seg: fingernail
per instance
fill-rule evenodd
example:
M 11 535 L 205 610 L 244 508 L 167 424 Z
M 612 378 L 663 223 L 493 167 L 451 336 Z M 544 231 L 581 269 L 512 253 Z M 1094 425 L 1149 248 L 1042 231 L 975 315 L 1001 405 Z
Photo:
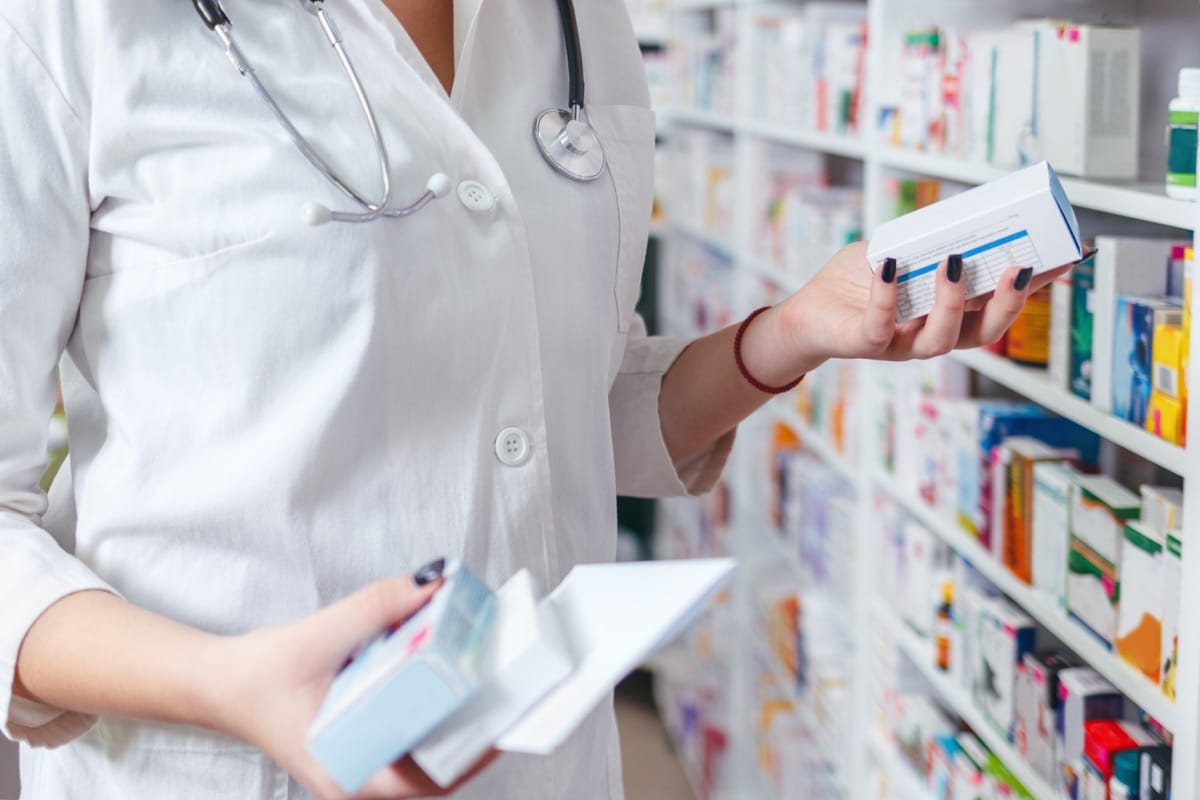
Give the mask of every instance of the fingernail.
M 885 258 L 882 270 L 882 280 L 886 283 L 893 283 L 896 277 L 897 267 L 897 262 L 895 258 Z
M 1079 259 L 1072 264 L 1077 265 L 1090 260 L 1095 257 L 1099 250 L 1098 248 L 1093 248 L 1091 251 L 1085 254 Z
M 1026 267 L 1021 269 L 1014 281 L 1014 289 L 1018 291 L 1024 291 L 1028 286 L 1033 275 L 1033 267 Z
M 961 254 L 953 254 L 948 257 L 947 272 L 947 277 L 950 282 L 954 283 L 958 283 L 962 276 L 963 266 L 963 262 Z
M 446 567 L 446 558 L 440 558 L 425 565 L 416 571 L 413 576 L 413 582 L 418 587 L 423 587 L 435 581 L 441 577 Z

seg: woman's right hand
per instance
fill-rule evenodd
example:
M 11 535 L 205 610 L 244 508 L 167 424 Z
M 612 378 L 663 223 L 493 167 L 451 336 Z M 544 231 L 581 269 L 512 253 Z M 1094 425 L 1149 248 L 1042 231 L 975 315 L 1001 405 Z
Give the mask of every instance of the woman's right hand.
M 363 645 L 402 622 L 424 606 L 443 582 L 439 576 L 421 586 L 411 577 L 379 581 L 333 605 L 295 623 L 262 629 L 227 641 L 227 684 L 214 707 L 214 727 L 251 743 L 267 753 L 320 800 L 386 800 L 447 795 L 452 789 L 440 789 L 408 757 L 379 772 L 353 797 L 341 790 L 306 749 L 307 733 L 336 675 Z M 495 754 L 484 759 L 462 782 L 470 779 L 495 759 Z

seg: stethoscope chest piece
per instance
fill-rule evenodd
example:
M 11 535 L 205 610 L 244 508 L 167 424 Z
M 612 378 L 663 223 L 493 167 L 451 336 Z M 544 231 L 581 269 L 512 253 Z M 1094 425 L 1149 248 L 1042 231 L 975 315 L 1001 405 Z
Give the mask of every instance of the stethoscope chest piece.
M 561 109 L 547 109 L 535 119 L 534 130 L 535 140 L 542 154 L 550 165 L 561 174 L 576 181 L 585 182 L 595 180 L 603 173 L 605 166 L 604 150 L 592 127 L 582 117 L 583 111 L 572 112 Z

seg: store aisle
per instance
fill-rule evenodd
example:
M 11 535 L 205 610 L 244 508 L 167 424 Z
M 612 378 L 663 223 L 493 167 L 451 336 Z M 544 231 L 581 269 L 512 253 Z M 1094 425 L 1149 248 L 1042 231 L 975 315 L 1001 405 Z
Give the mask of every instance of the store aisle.
M 653 703 L 651 676 L 647 673 L 639 672 L 632 675 L 618 687 L 615 700 L 616 712 L 620 731 L 627 800 L 696 800 Z

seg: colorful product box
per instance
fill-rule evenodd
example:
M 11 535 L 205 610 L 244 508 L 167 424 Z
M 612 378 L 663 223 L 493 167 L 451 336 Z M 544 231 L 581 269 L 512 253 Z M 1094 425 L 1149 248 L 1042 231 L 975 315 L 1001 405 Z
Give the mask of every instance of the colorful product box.
M 954 800 L 953 791 L 954 764 L 959 748 L 956 739 L 950 735 L 940 735 L 930 740 L 926 759 L 928 779 L 927 783 L 932 800 Z
M 1112 412 L 1118 417 L 1139 426 L 1144 426 L 1152 388 L 1154 333 L 1160 326 L 1182 326 L 1182 307 L 1170 298 L 1122 296 L 1117 299 L 1113 333 L 1112 376 Z
M 1139 522 L 1130 522 L 1126 524 L 1121 560 L 1121 593 L 1115 643 L 1115 649 L 1124 660 L 1157 684 L 1160 680 L 1163 636 L 1163 617 L 1165 609 L 1164 579 L 1166 536 Z
M 1161 653 L 1162 662 L 1161 677 L 1161 684 L 1164 694 L 1173 701 L 1176 697 L 1176 683 L 1178 664 L 1178 638 L 1181 616 L 1182 546 L 1181 530 L 1168 532 L 1164 554 L 1163 577 L 1163 630 Z
M 991 462 L 993 450 L 1005 439 L 1017 436 L 1030 436 L 1053 447 L 1069 448 L 1078 451 L 1083 465 L 1095 464 L 1098 457 L 1100 440 L 1098 435 L 1062 418 L 1054 416 L 1035 404 L 1003 401 L 965 401 L 957 405 L 957 434 L 954 438 L 958 478 L 958 519 L 961 527 L 988 549 L 992 546 L 993 487 L 991 477 Z
M 1079 459 L 1077 452 L 1049 446 L 1031 437 L 1014 437 L 1004 441 L 997 451 L 999 460 L 1003 466 L 996 487 L 997 495 L 1004 497 L 1002 525 L 997 528 L 1001 560 L 1015 576 L 1027 584 L 1033 583 L 1033 521 L 1034 469 L 1040 463 L 1055 463 Z
M 1111 648 L 1115 639 L 1120 595 L 1119 569 L 1116 564 L 1105 559 L 1087 544 L 1073 536 L 1068 561 L 1067 590 L 1067 611 L 1093 632 L 1107 646 Z
M 1018 751 L 1038 774 L 1049 782 L 1054 781 L 1055 767 L 1055 730 L 1059 698 L 1059 677 L 1062 671 L 1080 666 L 1080 661 L 1073 655 L 1064 651 L 1049 651 L 1026 654 L 1022 670 L 1018 673 L 1017 700 L 1017 715 L 1013 738 Z
M 1089 260 L 1077 265 L 1071 272 L 1070 360 L 1069 365 L 1069 388 L 1075 395 L 1090 401 L 1092 393 L 1092 366 L 1094 311 L 1093 312 L 1095 272 L 1094 262 Z
M 1006 800 L 1033 800 L 1033 796 L 1028 791 L 995 754 L 989 753 L 988 761 L 985 770 L 985 782 L 991 797 Z
M 1054 599 L 1060 608 L 1066 608 L 1066 579 L 1070 537 L 1070 496 L 1072 487 L 1081 474 L 1067 463 L 1043 462 L 1034 465 L 1034 490 L 1032 519 L 1033 585 Z
M 372 774 L 408 753 L 421 740 L 466 703 L 478 689 L 488 633 L 496 612 L 494 594 L 460 562 L 451 562 L 445 571 L 446 584 L 429 602 L 398 629 L 374 641 L 336 677 L 308 734 L 308 750 L 341 788 L 350 793 L 356 792 Z
M 1072 500 L 1070 514 L 1071 534 L 1094 550 L 1100 557 L 1112 564 L 1118 563 L 1124 534 L 1125 521 L 1140 519 L 1141 504 L 1139 496 L 1107 476 L 1085 476 L 1077 479 L 1071 496 Z
M 1017 674 L 1025 658 L 1035 647 L 1036 627 L 1032 619 L 1005 598 L 994 598 L 984 604 L 980 622 L 980 672 L 978 677 L 982 684 L 977 688 L 977 695 L 983 699 L 982 707 L 986 717 L 1007 738 L 1011 738 L 1016 716 L 1016 700 Z
M 1148 431 L 1173 444 L 1182 445 L 1183 437 L 1186 392 L 1184 369 L 1186 350 L 1184 343 L 1184 329 L 1182 325 L 1166 325 L 1157 327 L 1154 334 L 1152 373 L 1152 391 L 1147 410 L 1145 426 Z
M 953 800 L 983 800 L 985 796 L 984 776 L 990 754 L 976 736 L 970 733 L 961 733 L 956 738 L 959 748 L 956 754 Z
M 1057 769 L 1055 785 L 1060 796 L 1066 798 L 1079 798 L 1077 793 L 1081 779 L 1084 750 L 1084 726 L 1086 722 L 1102 719 L 1119 719 L 1124 716 L 1125 698 L 1094 670 L 1087 666 L 1062 671 L 1059 676 L 1059 705 L 1056 722 L 1056 757 Z
M 1114 774 L 1114 760 L 1117 753 L 1133 751 L 1156 744 L 1154 737 L 1139 726 L 1115 720 L 1092 720 L 1084 724 L 1084 766 L 1080 794 L 1081 800 L 1108 800 L 1108 785 Z

